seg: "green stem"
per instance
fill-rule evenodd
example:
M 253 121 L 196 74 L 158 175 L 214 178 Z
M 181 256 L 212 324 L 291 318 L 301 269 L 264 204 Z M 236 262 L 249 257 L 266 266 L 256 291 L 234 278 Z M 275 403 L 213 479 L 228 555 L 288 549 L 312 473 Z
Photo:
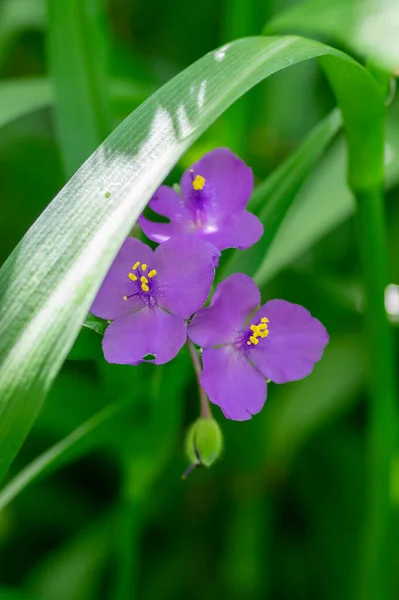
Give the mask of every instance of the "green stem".
M 395 360 L 392 333 L 386 317 L 384 302 L 384 294 L 388 279 L 387 275 L 386 232 L 383 196 L 379 187 L 357 192 L 357 223 L 366 299 L 365 314 L 368 340 L 369 378 L 369 404 L 365 518 L 363 530 L 359 598 L 363 600 L 373 600 L 377 598 L 387 598 L 384 588 L 390 582 L 386 570 L 389 563 L 389 538 L 391 514 L 390 487 L 391 467 L 396 445 L 397 421 Z
M 205 418 L 211 419 L 212 415 L 210 405 L 207 397 L 202 387 L 200 382 L 200 378 L 202 370 L 199 358 L 195 347 L 191 340 L 187 340 L 187 344 L 192 361 L 193 365 L 195 371 L 198 384 L 200 403 L 200 408 L 201 416 Z

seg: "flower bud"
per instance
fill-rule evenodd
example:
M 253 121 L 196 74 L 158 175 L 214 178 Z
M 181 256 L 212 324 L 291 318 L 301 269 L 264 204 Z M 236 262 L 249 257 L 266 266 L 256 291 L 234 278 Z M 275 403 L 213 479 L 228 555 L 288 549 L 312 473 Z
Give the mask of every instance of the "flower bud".
M 223 441 L 221 430 L 217 422 L 213 419 L 199 417 L 189 429 L 186 439 L 186 453 L 191 463 L 191 467 L 186 472 L 183 476 L 183 479 L 194 467 L 204 466 L 209 467 L 218 459 L 222 451 Z

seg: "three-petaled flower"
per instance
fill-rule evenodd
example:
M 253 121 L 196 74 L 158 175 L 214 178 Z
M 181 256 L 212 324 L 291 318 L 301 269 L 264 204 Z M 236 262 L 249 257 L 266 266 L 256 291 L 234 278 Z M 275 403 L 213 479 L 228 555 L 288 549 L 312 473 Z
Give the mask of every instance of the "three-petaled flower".
M 220 253 L 213 245 L 192 236 L 181 236 L 170 240 L 161 245 L 153 252 L 151 248 L 136 239 L 130 237 L 126 239 L 105 278 L 92 305 L 91 312 L 98 317 L 112 321 L 105 331 L 103 342 L 104 357 L 109 363 L 130 364 L 139 364 L 150 354 L 149 361 L 158 364 L 166 363 L 175 357 L 185 342 L 187 333 L 186 319 L 202 306 L 207 298 L 214 278 L 215 268 Z
M 205 155 L 183 174 L 180 184 L 181 195 L 171 187 L 160 186 L 148 204 L 154 212 L 169 219 L 169 223 L 152 222 L 143 216 L 140 217 L 140 224 L 146 236 L 155 242 L 161 243 L 170 238 L 183 233 L 193 234 L 208 241 L 220 250 L 233 247 L 244 249 L 250 247 L 259 240 L 263 232 L 263 226 L 257 217 L 245 209 L 253 190 L 253 177 L 252 170 L 228 148 L 218 148 Z
M 321 357 L 329 338 L 325 327 L 303 307 L 283 300 L 272 300 L 263 305 L 247 320 L 260 304 L 260 293 L 254 281 L 248 276 L 238 273 L 231 276 L 218 285 L 209 306 L 198 311 L 189 325 L 188 334 L 192 341 L 203 348 L 203 368 L 201 383 L 211 402 L 219 406 L 227 418 L 238 420 L 246 420 L 261 410 L 266 400 L 267 390 L 266 377 L 277 384 L 301 379 L 310 374 L 314 365 Z

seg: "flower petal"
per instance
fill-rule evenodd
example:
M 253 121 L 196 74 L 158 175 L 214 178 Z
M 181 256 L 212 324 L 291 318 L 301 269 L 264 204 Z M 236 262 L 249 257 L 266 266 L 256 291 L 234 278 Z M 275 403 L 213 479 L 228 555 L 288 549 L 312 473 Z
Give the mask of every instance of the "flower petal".
M 220 254 L 214 246 L 195 237 L 196 236 L 175 236 L 157 247 L 155 254 L 155 260 L 157 272 L 157 282 L 159 286 L 159 304 L 171 313 L 186 319 L 193 313 L 202 307 L 208 296 L 214 277 L 217 260 Z
M 155 242 L 161 244 L 173 236 L 184 234 L 188 228 L 185 222 L 179 220 L 169 222 L 171 223 L 154 222 L 149 220 L 143 216 L 140 216 L 139 221 L 141 227 L 146 237 Z
M 137 364 L 143 361 L 144 356 L 151 354 L 155 356 L 155 360 L 147 361 L 157 364 L 163 364 L 171 360 L 176 356 L 186 340 L 186 325 L 182 319 L 155 308 L 150 309 L 145 308 L 117 319 L 110 324 L 104 333 L 103 344 L 104 357 L 109 363 L 126 364 Z
M 219 250 L 223 250 L 227 248 L 232 248 L 247 249 L 257 242 L 263 234 L 264 229 L 260 220 L 253 214 L 247 211 L 241 211 L 232 214 L 226 219 L 218 224 L 217 229 L 213 232 L 208 232 L 204 235 L 208 241 L 216 246 Z
M 180 195 L 172 188 L 168 186 L 162 185 L 156 191 L 150 200 L 149 205 L 152 210 L 158 214 L 171 219 L 177 218 L 182 213 L 182 203 Z
M 96 316 L 105 319 L 114 319 L 120 316 L 137 309 L 142 306 L 141 302 L 136 298 L 133 297 L 126 301 L 122 300 L 124 296 L 128 296 L 131 290 L 132 284 L 128 277 L 133 265 L 137 261 L 151 265 L 154 260 L 154 254 L 151 249 L 140 241 L 129 236 L 124 242 L 102 283 L 100 288 L 90 310 Z
M 217 206 L 218 213 L 222 218 L 231 214 L 231 213 L 244 210 L 249 200 L 252 193 L 254 183 L 252 170 L 228 148 L 217 148 L 207 153 L 191 167 L 193 171 L 194 176 L 198 175 L 204 178 L 207 184 L 213 189 L 214 195 L 214 208 Z M 183 175 L 181 181 L 181 186 L 182 196 L 184 200 L 189 197 L 192 189 L 192 174 L 188 169 Z
M 231 347 L 206 349 L 203 353 L 203 371 L 201 377 L 201 383 L 211 402 L 219 406 L 227 418 L 240 421 L 249 419 L 261 410 L 266 400 L 267 392 L 267 387 L 265 379 L 246 359 L 244 355 Z
M 254 323 L 264 317 L 269 319 L 268 327 L 269 333 L 268 337 L 262 340 L 255 346 L 250 346 L 248 354 L 249 358 L 264 375 L 276 383 L 283 383 L 301 379 L 310 374 L 314 365 L 321 357 L 329 338 L 326 330 L 322 324 L 309 313 L 304 307 L 281 300 L 273 300 L 268 302 L 259 309 L 252 319 Z
M 205 348 L 212 346 L 231 342 L 243 326 L 246 319 L 260 303 L 260 293 L 254 281 L 245 274 L 238 273 L 232 275 L 217 286 L 209 307 L 203 308 L 196 313 L 188 329 L 188 334 L 194 343 Z

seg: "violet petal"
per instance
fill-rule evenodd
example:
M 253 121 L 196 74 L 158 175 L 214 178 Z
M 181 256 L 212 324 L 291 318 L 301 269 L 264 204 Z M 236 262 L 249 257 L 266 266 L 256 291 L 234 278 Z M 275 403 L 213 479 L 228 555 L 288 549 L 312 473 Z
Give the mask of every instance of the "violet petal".
M 203 177 L 214 193 L 214 199 L 213 208 L 217 211 L 217 215 L 224 218 L 235 212 L 244 210 L 250 198 L 253 188 L 253 174 L 251 169 L 228 148 L 217 148 L 207 153 L 188 170 L 183 175 L 181 181 L 181 190 L 183 199 L 186 201 L 190 195 L 192 190 L 192 175 Z
M 196 313 L 188 329 L 188 334 L 194 343 L 205 348 L 212 346 L 231 342 L 243 326 L 248 315 L 260 305 L 260 293 L 254 281 L 245 274 L 238 273 L 232 275 L 225 280 L 218 284 L 209 307 L 203 308 Z
M 267 387 L 265 379 L 246 359 L 244 354 L 229 346 L 221 348 L 204 349 L 203 354 L 203 371 L 201 377 L 201 383 L 211 402 L 219 406 L 227 418 L 239 421 L 247 420 L 260 411 L 265 403 L 267 394 Z
M 159 286 L 159 305 L 170 312 L 183 318 L 187 319 L 191 314 L 200 309 L 207 299 L 214 278 L 216 261 L 220 254 L 214 246 L 195 237 L 186 235 L 172 238 L 157 247 L 154 255 L 157 272 L 157 282 Z
M 141 307 L 142 303 L 139 299 L 134 297 L 124 302 L 123 297 L 129 295 L 133 289 L 133 285 L 128 276 L 132 269 L 132 267 L 137 261 L 151 265 L 154 259 L 154 254 L 151 248 L 134 238 L 128 237 L 124 242 L 102 283 L 100 288 L 90 310 L 95 316 L 109 320 L 116 318 Z
M 104 358 L 110 363 L 125 364 L 137 364 L 143 361 L 144 357 L 148 354 L 154 355 L 155 359 L 147 362 L 153 362 L 158 365 L 166 363 L 174 358 L 186 341 L 186 325 L 181 318 L 171 315 L 157 308 L 145 308 L 118 318 L 109 325 L 104 334 L 103 343 Z
M 253 364 L 262 372 L 264 376 L 276 383 L 283 383 L 301 379 L 310 374 L 314 365 L 322 356 L 325 347 L 329 339 L 326 329 L 317 319 L 312 317 L 309 311 L 299 305 L 282 300 L 271 300 L 261 307 L 250 321 L 256 323 L 263 317 L 269 318 L 268 327 L 269 333 L 268 337 L 261 339 L 257 345 L 250 345 L 248 355 Z
M 182 213 L 182 204 L 180 195 L 172 188 L 168 186 L 162 185 L 156 191 L 149 202 L 149 207 L 155 212 L 170 219 L 175 219 Z
M 264 229 L 260 220 L 253 214 L 247 211 L 240 211 L 231 215 L 224 221 L 219 223 L 217 230 L 206 233 L 206 239 L 220 250 L 230 248 L 247 249 L 257 242 L 263 234 Z

